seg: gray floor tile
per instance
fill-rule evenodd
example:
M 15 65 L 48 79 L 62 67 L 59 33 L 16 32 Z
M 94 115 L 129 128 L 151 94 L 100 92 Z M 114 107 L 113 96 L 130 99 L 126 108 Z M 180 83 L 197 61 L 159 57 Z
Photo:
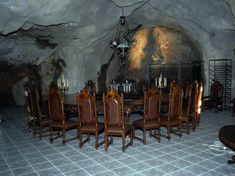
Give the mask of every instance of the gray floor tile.
M 17 169 L 12 169 L 13 174 L 16 176 L 23 175 L 35 172 L 35 171 L 32 167 L 28 166 L 24 166 L 26 167 L 15 168 Z
M 153 158 L 148 160 L 142 161 L 145 163 L 153 167 L 158 167 L 158 166 L 166 163 L 166 161 L 161 160 L 158 158 Z
M 75 170 L 68 172 L 66 172 L 66 176 L 81 176 L 79 175 L 84 176 L 88 176 L 89 175 L 85 170 L 79 169 L 80 170 Z
M 45 157 L 50 161 L 51 161 L 55 160 L 59 158 L 63 158 L 65 156 L 59 153 L 51 153 L 53 154 L 45 155 Z
M 71 163 L 69 164 L 63 165 L 58 167 L 59 170 L 64 173 L 74 171 L 72 170 L 77 170 L 81 169 L 79 166 L 73 163 Z
M 123 164 L 127 165 L 135 163 L 138 163 L 140 161 L 134 158 L 135 157 L 128 156 L 123 158 L 122 158 L 117 161 L 121 162 Z
M 86 170 L 89 174 L 94 175 L 96 173 L 102 172 L 106 170 L 107 169 L 99 164 L 95 164 L 97 165 L 89 166 L 87 167 Z
M 178 170 L 169 174 L 169 176 L 197 176 L 197 174 L 194 174 L 188 171 L 181 169 L 179 170 Z
M 8 171 L 9 169 L 8 165 L 4 163 L 1 163 L 0 166 L 0 171 Z
M 112 169 L 119 168 L 125 166 L 124 164 L 116 160 L 112 160 L 112 161 L 105 163 L 100 163 L 100 164 L 109 170 L 114 170 Z
M 4 125 L 0 126 L 0 175 L 9 175 L 16 174 L 37 175 L 37 172 L 42 175 L 93 175 L 94 172 L 99 175 L 145 175 L 163 175 L 167 176 L 180 175 L 196 175 L 200 174 L 204 176 L 231 175 L 235 173 L 234 165 L 228 165 L 226 160 L 231 159 L 231 153 L 227 150 L 215 152 L 211 148 L 218 139 L 218 131 L 222 126 L 234 123 L 234 118 L 226 118 L 231 115 L 229 111 L 220 112 L 216 114 L 211 111 L 206 111 L 202 113 L 200 126 L 196 130 L 188 135 L 183 134 L 182 139 L 173 134 L 170 141 L 164 138 L 159 143 L 147 135 L 147 144 L 144 146 L 142 142 L 135 140 L 133 146 L 128 148 L 125 153 L 121 151 L 121 138 L 117 137 L 106 152 L 102 146 L 97 151 L 94 147 L 94 136 L 91 137 L 91 141 L 81 148 L 76 140 L 69 142 L 65 145 L 62 144 L 61 139 L 55 140 L 51 145 L 48 137 L 44 137 L 41 141 L 38 137 L 34 137 L 28 132 L 26 120 L 22 120 L 27 116 L 25 109 L 19 108 L 11 108 L 7 110 L 3 110 L 6 114 L 6 118 L 10 120 L 4 120 Z M 73 136 L 76 131 L 68 132 L 68 136 Z M 133 119 L 140 118 L 139 114 L 131 117 Z M 162 134 L 166 132 L 166 129 L 161 129 Z M 138 136 L 143 133 L 137 131 Z M 103 139 L 103 134 L 99 137 Z M 180 168 L 176 170 L 170 168 Z
M 212 169 L 213 170 L 218 167 L 222 165 L 218 163 L 213 161 L 214 160 L 204 160 L 201 162 L 197 164 L 208 169 Z
M 197 175 L 203 174 L 204 173 L 208 171 L 209 170 L 196 164 L 195 164 L 193 165 L 192 165 L 188 167 L 184 168 L 184 170 L 191 172 Z
M 37 172 L 40 176 L 54 176 L 58 174 L 62 174 L 61 173 L 58 169 L 53 167 L 54 168 L 44 169 L 46 170 L 41 170 Z
M 89 157 L 83 154 L 79 154 L 74 156 L 69 156 L 68 158 L 72 161 L 77 162 L 75 161 L 80 161 L 89 159 Z
M 36 171 L 48 169 L 53 167 L 55 166 L 50 163 L 51 162 L 46 161 L 45 162 L 34 164 L 32 166 Z
M 93 160 L 88 159 L 86 160 L 76 161 L 75 163 L 80 167 L 84 169 L 85 168 L 89 167 L 87 166 L 92 166 L 97 164 L 97 162 Z
M 215 169 L 214 171 L 216 171 L 216 172 L 221 174 L 224 175 L 235 175 L 235 168 L 230 167 L 226 165 L 222 166 L 221 166 Z
M 129 167 L 135 170 L 136 171 L 140 172 L 144 170 L 152 168 L 151 167 L 151 166 L 143 162 L 139 162 L 137 163 L 136 163 L 128 165 L 128 167 Z
M 224 174 L 221 174 L 217 172 L 213 171 L 209 171 L 207 172 L 206 172 L 200 175 L 201 176 L 224 176 Z
M 106 171 L 102 172 L 95 174 L 95 176 L 110 176 L 117 175 L 113 172 L 109 171 Z
M 166 162 L 170 162 L 175 160 L 179 158 L 176 157 L 168 154 L 164 155 L 161 155 L 163 156 L 157 157 L 157 158 Z
M 146 176 L 154 176 L 152 175 L 157 176 L 162 176 L 166 174 L 166 173 L 160 170 L 155 168 L 150 168 L 152 169 L 148 169 L 140 172 L 142 174 Z
M 0 175 L 7 176 L 13 176 L 13 173 L 12 172 L 8 170 L 9 171 L 4 170 L 6 171 L 0 171 Z
M 157 167 L 158 169 L 166 173 L 169 173 L 179 170 L 179 168 L 168 163 L 161 165 Z
M 58 166 L 68 164 L 72 162 L 73 161 L 68 160 L 70 159 L 65 158 L 61 158 L 56 160 L 50 161 L 54 164 L 52 165 Z
M 47 161 L 47 159 L 43 156 L 39 156 L 41 157 L 37 157 L 28 159 L 27 160 L 30 164 L 34 164 L 41 163 Z
M 181 158 L 185 160 L 186 160 L 186 161 L 194 163 L 198 163 L 202 161 L 204 159 L 200 157 L 199 157 L 196 155 L 191 155 Z
M 179 168 L 182 168 L 187 167 L 191 165 L 192 165 L 192 163 L 184 160 L 182 159 L 177 159 L 177 160 L 170 162 L 170 164 Z
M 111 170 L 113 172 L 117 175 L 122 176 L 126 175 L 130 175 L 136 172 L 134 171 L 136 170 L 131 169 L 130 167 L 125 166 Z
M 12 169 L 22 167 L 29 166 L 29 163 L 25 160 L 21 161 L 20 161 L 8 163 L 9 167 Z

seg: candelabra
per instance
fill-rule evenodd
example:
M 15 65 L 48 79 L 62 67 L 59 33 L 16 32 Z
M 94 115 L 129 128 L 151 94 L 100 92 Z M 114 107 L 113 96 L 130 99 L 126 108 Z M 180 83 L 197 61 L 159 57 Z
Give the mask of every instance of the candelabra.
M 67 78 L 66 80 L 63 74 L 61 77 L 57 79 L 57 86 L 62 96 L 65 97 L 65 92 L 69 90 L 69 83 Z
M 158 79 L 156 76 L 155 82 L 155 86 L 161 89 L 164 88 L 168 87 L 167 86 L 167 78 L 162 76 L 162 75 L 161 73 Z

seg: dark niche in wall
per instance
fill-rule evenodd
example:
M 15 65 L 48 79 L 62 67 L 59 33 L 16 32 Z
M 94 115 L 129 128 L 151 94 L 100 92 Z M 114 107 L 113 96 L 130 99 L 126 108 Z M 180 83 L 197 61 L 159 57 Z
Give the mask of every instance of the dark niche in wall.
M 190 65 L 189 67 L 187 66 L 182 70 L 181 75 L 189 75 L 190 80 L 200 76 L 200 80 L 202 75 L 193 75 L 193 70 L 197 69 L 200 73 L 201 71 L 202 56 L 200 51 L 200 47 L 190 39 L 190 36 L 187 36 L 184 32 L 176 30 L 171 28 L 161 27 L 143 27 L 138 30 L 133 37 L 136 41 L 136 43 L 130 50 L 128 57 L 128 61 L 126 66 L 124 70 L 121 70 L 119 64 L 117 56 L 110 65 L 107 72 L 107 79 L 106 84 L 113 80 L 119 79 L 120 75 L 124 75 L 122 79 L 137 80 L 135 81 L 145 80 L 149 80 L 151 76 L 150 69 L 150 65 L 159 64 L 171 65 L 175 65 L 175 66 L 179 64 L 184 65 Z M 198 63 L 200 66 L 196 68 L 194 63 Z M 168 75 L 172 75 L 170 69 Z M 158 59 L 162 59 L 160 63 Z M 187 79 L 186 77 L 182 79 Z

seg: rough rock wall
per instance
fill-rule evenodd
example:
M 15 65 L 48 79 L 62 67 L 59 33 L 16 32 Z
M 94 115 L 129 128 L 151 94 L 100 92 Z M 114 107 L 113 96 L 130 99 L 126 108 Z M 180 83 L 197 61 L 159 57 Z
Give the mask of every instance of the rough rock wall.
M 234 59 L 235 33 L 234 17 L 229 2 L 234 10 L 234 2 L 225 0 L 158 0 L 145 0 L 141 1 L 131 0 L 122 1 L 118 0 L 66 0 L 62 1 L 58 0 L 49 0 L 39 1 L 23 0 L 19 1 L 13 0 L 0 1 L 0 11 L 1 15 L 0 26 L 0 46 L 1 50 L 0 61 L 7 61 L 11 64 L 28 63 L 33 63 L 40 64 L 48 58 L 52 53 L 56 56 L 64 59 L 67 65 L 64 71 L 70 82 L 70 88 L 68 93 L 74 93 L 82 88 L 87 80 L 91 79 L 97 82 L 97 73 L 99 72 L 101 65 L 107 62 L 112 54 L 108 45 L 109 41 L 115 37 L 115 32 L 119 17 L 122 13 L 122 7 L 124 7 L 124 15 L 126 15 L 130 28 L 134 28 L 140 24 L 147 26 L 164 26 L 174 28 L 183 32 L 192 40 L 201 52 L 205 65 L 205 75 L 208 79 L 208 59 L 219 59 L 223 58 Z M 232 84 L 233 96 L 235 96 L 235 83 Z M 234 61 L 233 62 L 233 68 L 235 68 Z M 233 71 L 233 79 L 235 75 Z M 15 97 L 15 99 L 23 97 Z

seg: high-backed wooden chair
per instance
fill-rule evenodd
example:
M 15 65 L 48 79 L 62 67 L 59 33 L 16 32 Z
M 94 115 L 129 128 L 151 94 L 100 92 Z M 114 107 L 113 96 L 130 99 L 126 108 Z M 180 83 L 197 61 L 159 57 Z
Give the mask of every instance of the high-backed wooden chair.
M 79 138 L 78 123 L 70 120 L 65 117 L 63 105 L 64 103 L 64 99 L 59 93 L 56 89 L 50 89 L 48 99 L 48 107 L 50 122 L 50 143 L 52 143 L 54 139 L 61 137 L 61 135 L 56 134 L 58 135 L 55 137 L 53 137 L 53 132 L 56 131 L 62 132 L 62 143 L 65 144 L 67 141 L 72 140 L 76 138 Z M 77 131 L 77 133 L 76 137 L 68 139 L 66 139 L 66 132 L 69 130 L 73 130 L 71 129 L 76 129 Z
M 178 133 L 174 133 L 181 137 L 182 135 L 181 129 L 182 127 L 182 104 L 183 92 L 181 88 L 178 83 L 174 82 L 172 82 L 170 87 L 169 102 L 169 107 L 167 115 L 160 115 L 160 127 L 166 127 L 167 129 L 167 137 L 169 141 L 171 137 L 170 134 L 171 132 L 175 132 L 176 131 L 172 131 L 172 127 L 177 127 L 178 131 Z M 165 135 L 160 135 L 163 136 Z
M 103 93 L 103 97 L 104 113 L 105 121 L 104 119 L 105 125 L 105 148 L 106 152 L 109 146 L 113 141 L 113 136 L 121 136 L 122 138 L 122 151 L 125 152 L 126 148 L 133 143 L 133 132 L 132 125 L 127 122 L 127 120 L 124 115 L 123 104 L 123 94 L 119 95 L 114 89 L 110 89 L 105 96 Z M 130 142 L 127 144 L 125 144 L 125 140 L 128 135 L 130 136 Z
M 184 92 L 185 92 L 183 100 L 182 113 L 182 122 L 183 126 L 185 123 L 186 127 L 186 130 L 187 134 L 190 134 L 190 123 L 193 123 L 194 124 L 192 120 L 192 115 L 191 117 L 193 102 L 194 104 L 193 99 L 194 95 L 192 95 L 192 85 L 188 85 Z
M 28 84 L 24 86 L 24 91 L 25 97 L 26 107 L 28 115 L 27 121 L 29 133 L 31 130 L 32 128 L 33 130 L 33 123 L 34 113 L 34 109 L 33 96 L 32 85 Z
M 49 132 L 49 127 L 50 121 L 48 116 L 48 112 L 42 112 L 40 102 L 40 97 L 38 88 L 35 88 L 35 99 L 34 103 L 35 103 L 33 123 L 33 134 L 36 135 L 38 131 L 39 133 L 39 138 L 41 139 L 44 133 Z
M 42 138 L 43 134 L 49 131 L 49 120 L 48 113 L 44 111 L 42 111 L 42 103 L 40 100 L 40 96 L 38 87 L 35 85 L 28 85 L 25 89 L 26 103 L 28 111 L 29 116 L 28 123 L 29 127 L 32 128 L 34 136 L 38 134 L 40 139 Z
M 160 128 L 159 124 L 160 110 L 161 94 L 155 86 L 151 86 L 144 94 L 144 108 L 143 119 L 140 119 L 136 120 L 132 123 L 134 128 L 134 139 L 137 139 L 141 141 L 145 144 L 146 144 L 146 130 L 150 130 L 150 136 L 154 137 L 155 138 L 160 142 Z M 142 130 L 143 132 L 143 139 L 135 135 L 135 130 L 137 129 Z M 157 128 L 158 133 L 157 135 L 156 130 Z M 153 131 L 154 129 L 154 133 Z
M 201 112 L 203 97 L 202 98 L 203 94 L 203 90 L 204 86 L 203 83 L 199 83 L 198 86 L 198 90 L 197 99 L 195 107 L 195 126 L 196 128 L 199 124 L 200 120 Z
M 215 113 L 217 113 L 219 109 L 220 110 L 222 111 L 223 109 L 223 85 L 218 81 L 216 81 L 211 85 L 210 90 L 210 95 L 208 96 L 203 97 L 204 105 L 204 110 L 205 108 L 210 109 L 214 108 L 215 109 Z
M 192 124 L 192 127 L 193 131 L 195 130 L 196 126 L 196 121 L 197 111 L 196 111 L 198 100 L 199 85 L 197 81 L 192 82 L 187 88 L 187 92 L 186 90 L 184 96 L 185 97 L 184 99 L 182 111 L 182 123 L 185 124 L 186 124 L 186 131 L 188 135 L 190 132 L 190 124 Z
M 80 141 L 79 145 L 81 148 L 83 144 L 90 140 L 90 134 L 94 134 L 96 139 L 95 144 L 96 149 L 98 149 L 99 146 L 104 143 L 104 141 L 100 143 L 99 142 L 98 140 L 99 136 L 100 133 L 104 132 L 104 123 L 102 123 L 98 122 L 96 108 L 96 99 L 95 94 L 91 95 L 90 96 L 89 89 L 85 88 L 81 90 L 80 93 L 77 93 L 77 99 L 78 111 L 78 115 L 80 119 L 79 125 Z M 83 134 L 87 134 L 88 136 L 83 142 L 82 140 L 82 136 Z

